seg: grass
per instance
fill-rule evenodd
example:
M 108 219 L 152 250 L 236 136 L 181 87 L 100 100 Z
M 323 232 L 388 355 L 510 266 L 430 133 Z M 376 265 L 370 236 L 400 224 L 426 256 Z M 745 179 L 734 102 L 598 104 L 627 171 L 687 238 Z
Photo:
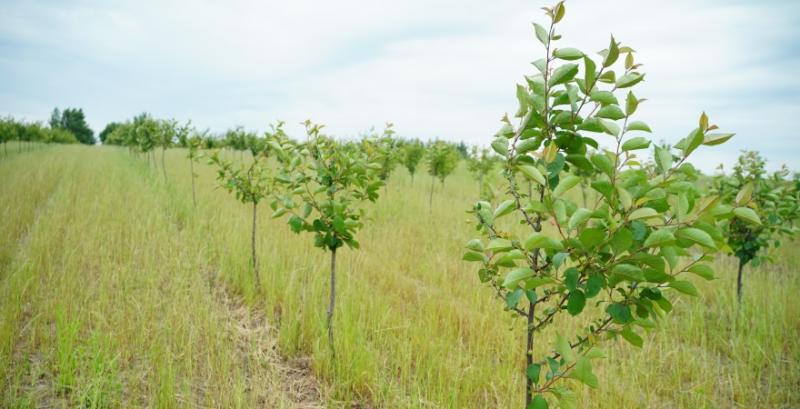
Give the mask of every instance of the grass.
M 198 208 L 192 206 L 189 164 L 182 149 L 167 151 L 168 184 L 158 170 L 120 148 L 63 146 L 11 154 L 0 163 L 0 301 L 0 401 L 4 407 L 254 407 L 299 407 L 312 405 L 287 392 L 281 358 L 267 360 L 251 351 L 270 351 L 272 341 L 285 359 L 310 358 L 312 370 L 323 383 L 323 406 L 357 405 L 398 408 L 461 407 L 519 407 L 523 393 L 523 323 L 503 313 L 501 303 L 478 281 L 474 266 L 461 261 L 462 247 L 473 231 L 465 211 L 475 199 L 477 186 L 462 167 L 442 187 L 437 183 L 432 212 L 428 210 L 429 177 L 420 173 L 413 183 L 403 168 L 396 170 L 371 213 L 372 220 L 360 235 L 361 251 L 341 251 L 335 324 L 337 361 L 330 361 L 324 325 L 328 289 L 327 254 L 313 247 L 311 237 L 292 234 L 283 220 L 270 220 L 268 205 L 261 204 L 257 240 L 263 292 L 255 294 L 249 254 L 250 208 L 215 186 L 214 170 L 198 165 Z M 670 318 L 646 336 L 642 350 L 619 341 L 607 344 L 608 358 L 594 367 L 602 383 L 598 391 L 579 386 L 579 408 L 700 408 L 737 407 L 791 408 L 800 406 L 800 307 L 796 244 L 781 250 L 778 263 L 746 270 L 745 303 L 736 317 L 734 262 L 726 258 L 717 262 L 720 278 L 712 282 L 695 281 L 702 297 L 680 297 Z M 248 312 L 265 317 L 274 328 L 243 340 L 237 326 L 242 319 L 220 300 L 219 291 L 244 298 Z M 537 342 L 538 353 L 551 347 Z

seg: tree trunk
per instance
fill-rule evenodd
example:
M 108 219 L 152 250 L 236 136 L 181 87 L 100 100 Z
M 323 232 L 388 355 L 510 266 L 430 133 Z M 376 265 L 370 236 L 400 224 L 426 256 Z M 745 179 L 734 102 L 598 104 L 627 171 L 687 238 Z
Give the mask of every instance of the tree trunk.
M 739 304 L 741 304 L 743 287 L 742 289 L 742 276 L 743 268 L 745 264 L 742 259 L 739 259 L 738 271 L 737 280 L 737 300 Z
M 253 202 L 253 209 L 252 232 L 251 239 L 252 261 L 253 268 L 255 277 L 256 293 L 260 293 L 260 279 L 257 260 L 256 249 L 256 234 L 257 202 Z
M 525 408 L 529 407 L 532 400 L 533 382 L 527 373 L 530 366 L 533 362 L 533 358 L 532 351 L 534 339 L 534 333 L 533 329 L 534 323 L 534 314 L 535 304 L 529 301 L 529 306 L 527 314 L 527 326 L 526 330 L 527 334 L 526 353 L 526 365 L 525 369 L 526 387 Z
M 162 148 L 162 156 L 161 154 L 162 169 L 164 177 L 165 182 L 168 180 L 167 176 L 165 164 L 165 150 L 166 150 L 163 146 Z
M 581 185 L 581 191 L 583 202 L 583 207 L 586 208 L 587 208 L 587 197 L 586 188 L 582 182 Z
M 196 195 L 195 180 L 195 176 L 193 168 L 193 159 L 190 158 L 191 182 L 192 180 L 192 190 L 193 204 L 196 209 Z
M 335 305 L 336 283 L 336 248 L 331 251 L 330 287 L 330 292 L 329 305 L 327 311 L 327 327 L 329 343 L 332 355 L 335 360 L 335 351 L 333 329 L 333 317 Z
M 429 199 L 429 212 L 432 212 L 432 203 L 433 193 L 434 189 L 435 177 L 432 177 L 432 181 L 430 190 Z

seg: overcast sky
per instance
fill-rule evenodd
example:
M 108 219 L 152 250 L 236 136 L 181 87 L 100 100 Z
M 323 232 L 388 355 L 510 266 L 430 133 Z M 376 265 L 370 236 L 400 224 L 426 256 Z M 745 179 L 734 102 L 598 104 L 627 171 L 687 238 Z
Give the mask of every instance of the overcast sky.
M 220 131 L 238 125 L 261 130 L 277 119 L 286 120 L 292 135 L 301 136 L 299 122 L 307 118 L 326 124 L 330 134 L 351 136 L 391 120 L 400 135 L 425 139 L 438 138 L 487 146 L 504 112 L 515 112 L 515 85 L 535 69 L 529 63 L 544 54 L 533 34 L 531 21 L 545 22 L 540 1 L 445 0 L 441 1 L 208 1 L 0 1 L 0 114 L 45 121 L 54 107 L 82 107 L 96 133 L 108 122 L 123 120 L 143 111 L 184 121 L 190 118 L 197 127 Z M 558 44 L 595 52 L 607 47 L 610 34 L 637 50 L 637 61 L 644 63 L 647 81 L 638 87 L 637 96 L 648 99 L 637 115 L 653 127 L 655 140 L 676 142 L 694 128 L 703 109 L 722 130 L 738 134 L 720 149 L 700 150 L 694 163 L 706 170 L 734 161 L 740 149 L 758 149 L 769 159 L 771 169 L 783 163 L 800 170 L 800 136 L 796 125 L 800 117 L 800 1 L 630 0 L 609 1 L 569 0 L 560 32 L 565 38 Z

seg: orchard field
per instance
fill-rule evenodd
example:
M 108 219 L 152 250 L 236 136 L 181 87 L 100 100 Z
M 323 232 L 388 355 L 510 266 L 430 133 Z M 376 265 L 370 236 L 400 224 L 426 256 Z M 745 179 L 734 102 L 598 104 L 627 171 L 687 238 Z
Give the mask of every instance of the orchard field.
M 423 167 L 412 181 L 405 169 L 395 169 L 367 214 L 369 222 L 359 234 L 360 250 L 340 249 L 337 288 L 335 359 L 330 354 L 325 335 L 329 258 L 305 236 L 291 233 L 284 218 L 272 219 L 268 201 L 260 203 L 255 246 L 262 285 L 257 292 L 250 263 L 252 209 L 218 187 L 215 168 L 200 160 L 195 166 L 197 206 L 193 206 L 191 171 L 186 149 L 167 149 L 165 159 L 166 179 L 159 164 L 121 147 L 39 146 L 19 151 L 13 142 L 0 163 L 0 406 L 11 408 L 40 407 L 274 407 L 501 408 L 521 406 L 524 393 L 525 322 L 503 311 L 492 289 L 480 283 L 473 264 L 461 260 L 465 243 L 475 234 L 475 217 L 466 213 L 477 199 L 478 187 L 462 161 L 443 186 L 437 181 L 429 210 L 430 178 Z M 797 243 L 785 242 L 772 262 L 745 269 L 742 306 L 736 303 L 736 259 L 726 255 L 713 262 L 716 280 L 691 277 L 700 297 L 673 295 L 674 311 L 655 328 L 640 332 L 646 342 L 638 349 L 620 338 L 605 345 L 606 358 L 593 361 L 600 388 L 592 389 L 573 379 L 563 380 L 577 390 L 577 408 L 800 408 L 800 258 Z M 552 333 L 577 331 L 581 322 L 561 322 L 545 330 L 547 342 L 534 344 L 535 355 L 547 354 Z M 253 161 L 249 155 L 224 149 L 220 156 L 236 163 Z M 501 185 L 497 167 L 484 183 Z

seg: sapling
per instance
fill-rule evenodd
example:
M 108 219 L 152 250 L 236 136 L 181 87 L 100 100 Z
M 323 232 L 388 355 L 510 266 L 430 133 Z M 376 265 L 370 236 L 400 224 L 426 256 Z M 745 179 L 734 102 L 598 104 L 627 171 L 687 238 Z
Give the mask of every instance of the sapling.
M 393 129 L 393 124 L 387 123 L 381 135 L 364 138 L 362 141 L 361 147 L 366 154 L 369 161 L 380 166 L 378 173 L 379 178 L 383 181 L 385 186 L 388 179 L 398 163 L 397 152 L 397 141 L 394 137 L 395 133 Z
M 275 150 L 286 157 L 281 163 L 281 170 L 276 180 L 284 186 L 285 195 L 271 203 L 275 211 L 273 216 L 278 217 L 289 214 L 288 223 L 294 233 L 307 232 L 314 233 L 314 245 L 330 252 L 330 289 L 327 313 L 327 331 L 331 354 L 335 357 L 333 322 L 336 297 L 336 260 L 337 250 L 344 245 L 354 249 L 360 248 L 355 236 L 363 226 L 365 214 L 364 202 L 374 202 L 378 197 L 378 191 L 383 184 L 379 177 L 380 164 L 369 162 L 367 155 L 362 150 L 349 148 L 320 133 L 323 126 L 306 121 L 304 125 L 309 139 L 305 144 L 297 146 L 287 142 L 278 144 Z
M 165 182 L 168 180 L 165 161 L 165 156 L 166 150 L 172 146 L 178 133 L 177 126 L 177 122 L 173 119 L 159 121 L 158 138 L 158 144 L 161 148 L 161 158 L 162 170 Z
M 193 205 L 196 209 L 197 204 L 196 195 L 196 179 L 197 175 L 194 169 L 194 162 L 199 159 L 201 154 L 200 152 L 203 147 L 203 142 L 204 134 L 197 134 L 189 138 L 187 138 L 185 142 L 188 149 L 188 157 L 190 164 L 190 173 L 192 184 L 192 193 Z
M 431 185 L 429 197 L 429 211 L 432 211 L 432 204 L 435 180 L 439 179 L 443 188 L 446 178 L 454 171 L 457 166 L 459 158 L 459 152 L 450 145 L 442 141 L 436 141 L 429 146 L 427 153 L 427 161 L 428 171 L 431 176 Z
M 261 285 L 258 265 L 256 247 L 257 213 L 258 204 L 263 199 L 273 194 L 275 183 L 274 171 L 266 163 L 266 155 L 264 151 L 249 164 L 240 163 L 236 166 L 232 163 L 221 158 L 218 151 L 209 155 L 210 163 L 218 166 L 218 174 L 217 179 L 221 182 L 221 186 L 235 195 L 236 199 L 244 203 L 252 204 L 251 257 L 255 280 L 256 290 L 259 294 Z
M 479 151 L 477 147 L 473 146 L 467 159 L 467 168 L 478 182 L 478 197 L 479 201 L 484 196 L 483 183 L 485 178 L 492 170 L 495 164 L 495 158 L 492 157 L 488 149 L 484 148 Z
M 402 146 L 400 152 L 400 159 L 401 161 L 408 171 L 411 177 L 412 185 L 413 183 L 416 170 L 420 162 L 425 155 L 425 146 L 420 141 L 415 139 L 415 140 L 405 142 Z
M 693 284 L 682 277 L 690 272 L 707 279 L 714 277 L 709 262 L 725 240 L 716 224 L 719 197 L 702 193 L 695 183 L 700 174 L 686 159 L 702 145 L 717 145 L 733 134 L 715 134 L 704 113 L 697 127 L 676 146 L 678 160 L 673 162 L 673 152 L 656 147 L 654 154 L 659 167 L 643 167 L 636 152 L 650 148 L 652 141 L 641 135 L 651 128 L 632 118 L 642 100 L 629 90 L 645 78 L 634 59 L 634 51 L 611 38 L 609 47 L 594 58 L 577 49 L 557 46 L 556 26 L 564 16 L 564 3 L 545 9 L 550 20 L 547 28 L 534 23 L 535 35 L 545 48 L 545 57 L 533 62 L 536 71 L 525 77 L 525 85 L 517 85 L 517 124 L 506 116 L 490 146 L 503 158 L 503 175 L 507 185 L 503 200 L 497 207 L 479 200 L 472 209 L 481 237 L 469 241 L 464 259 L 481 264 L 477 275 L 502 302 L 508 312 L 525 320 L 525 408 L 543 409 L 557 400 L 562 408 L 575 406 L 575 394 L 564 380 L 569 377 L 596 389 L 600 384 L 592 369 L 592 361 L 604 355 L 598 347 L 602 340 L 619 336 L 639 348 L 643 341 L 636 328 L 649 328 L 673 308 L 668 298 L 675 291 L 690 295 L 699 295 Z M 572 172 L 576 166 L 592 171 L 597 198 L 584 208 L 568 194 L 585 176 Z M 556 333 L 548 340 L 541 332 L 561 319 L 589 323 L 575 334 Z M 521 193 L 518 177 L 534 182 L 533 199 Z M 549 352 L 534 356 L 534 342 L 553 346 Z M 608 148 L 598 149 L 597 135 L 610 143 Z
M 765 168 L 766 162 L 757 151 L 744 151 L 738 159 L 731 176 L 722 176 L 716 179 L 716 188 L 726 206 L 718 212 L 727 218 L 723 224 L 728 245 L 738 260 L 737 281 L 737 301 L 741 303 L 743 292 L 743 269 L 749 263 L 758 266 L 762 261 L 769 260 L 768 248 L 780 246 L 780 236 L 791 236 L 797 233 L 797 229 L 792 225 L 792 221 L 798 217 L 798 197 L 794 184 L 788 179 L 789 171 L 785 167 L 769 176 Z

